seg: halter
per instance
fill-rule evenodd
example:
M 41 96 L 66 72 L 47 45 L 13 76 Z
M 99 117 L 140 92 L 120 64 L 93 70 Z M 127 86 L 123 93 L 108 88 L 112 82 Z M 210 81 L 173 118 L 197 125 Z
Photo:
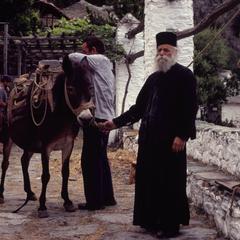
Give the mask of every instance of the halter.
M 94 108 L 95 107 L 92 101 L 92 98 L 90 101 L 82 103 L 76 108 L 72 108 L 74 107 L 71 105 L 67 90 L 67 77 L 65 77 L 64 86 L 64 94 L 66 103 L 69 108 L 75 116 L 77 116 L 84 110 L 86 110 L 90 108 Z

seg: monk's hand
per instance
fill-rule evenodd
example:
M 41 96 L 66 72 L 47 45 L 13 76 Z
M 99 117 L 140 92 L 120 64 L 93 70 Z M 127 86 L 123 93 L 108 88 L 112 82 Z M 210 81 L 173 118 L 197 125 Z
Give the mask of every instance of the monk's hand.
M 173 141 L 172 148 L 173 152 L 178 152 L 183 151 L 185 147 L 186 141 L 185 141 L 178 137 L 175 137 Z
M 98 124 L 98 128 L 103 132 L 107 133 L 112 130 L 117 128 L 117 127 L 114 123 L 113 121 L 109 120 L 104 122 L 99 122 Z

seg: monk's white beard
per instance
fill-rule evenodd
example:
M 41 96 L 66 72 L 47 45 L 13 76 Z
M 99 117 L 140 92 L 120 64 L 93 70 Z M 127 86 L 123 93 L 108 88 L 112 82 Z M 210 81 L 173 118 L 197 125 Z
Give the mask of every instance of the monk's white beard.
M 156 63 L 157 67 L 156 65 L 157 70 L 161 71 L 159 72 L 164 72 L 164 73 L 168 71 L 176 62 L 177 55 L 176 57 L 176 55 L 172 55 L 172 57 L 165 56 L 161 56 L 157 54 L 156 57 Z

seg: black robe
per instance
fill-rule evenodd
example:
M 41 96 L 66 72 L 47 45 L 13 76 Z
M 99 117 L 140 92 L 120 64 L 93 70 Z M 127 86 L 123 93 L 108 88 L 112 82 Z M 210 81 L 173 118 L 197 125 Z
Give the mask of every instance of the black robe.
M 133 123 L 141 119 L 141 123 L 139 131 L 139 144 L 136 173 L 135 199 L 133 224 L 143 226 L 168 226 L 172 224 L 181 224 L 188 225 L 189 221 L 189 210 L 186 192 L 186 150 L 175 154 L 171 149 L 174 138 L 177 136 L 186 141 L 190 138 L 194 139 L 196 134 L 195 123 L 195 119 L 197 111 L 196 88 L 196 80 L 192 72 L 187 68 L 179 64 L 175 64 L 170 70 L 165 73 L 158 71 L 149 76 L 139 94 L 135 104 L 127 111 L 117 118 L 113 119 L 114 123 L 119 127 Z

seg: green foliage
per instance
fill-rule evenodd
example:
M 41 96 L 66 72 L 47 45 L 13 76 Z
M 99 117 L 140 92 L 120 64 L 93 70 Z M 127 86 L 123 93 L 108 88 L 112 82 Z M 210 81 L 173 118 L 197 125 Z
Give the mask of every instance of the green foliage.
M 200 57 L 198 56 L 195 60 L 194 71 L 197 78 L 198 84 L 198 93 L 199 103 L 202 105 L 216 105 L 220 104 L 226 100 L 227 92 L 227 88 L 223 81 L 220 80 L 219 75 L 219 70 L 226 68 L 230 58 L 230 49 L 226 45 L 225 41 L 221 37 L 217 37 L 211 45 Z M 195 49 L 195 56 L 197 56 L 211 39 L 216 35 L 217 30 L 211 29 L 207 29 L 194 37 Z
M 234 96 L 239 95 L 240 84 L 240 80 L 238 76 L 234 71 L 233 74 L 233 75 L 231 79 L 225 81 L 225 82 L 227 89 L 227 96 Z
M 103 40 L 104 43 L 106 48 L 106 55 L 112 60 L 118 60 L 123 57 L 124 53 L 122 46 L 115 43 L 115 27 L 113 27 L 107 24 L 103 25 L 97 25 L 91 24 L 88 20 L 84 19 L 73 19 L 71 20 L 61 19 L 56 26 L 52 29 L 48 29 L 48 33 L 49 32 L 53 35 L 60 35 L 64 33 L 64 34 L 69 35 L 78 35 L 79 37 L 79 44 L 81 44 L 83 39 L 89 35 L 94 35 L 98 37 Z M 47 34 L 46 32 L 43 34 Z
M 225 101 L 226 101 L 227 93 L 226 88 L 223 82 L 220 81 L 218 76 L 207 75 L 203 77 L 197 76 L 198 87 L 197 91 L 199 103 L 201 105 L 208 105 L 208 106 L 217 104 L 222 103 Z
M 1 0 L 0 3 L 0 21 L 5 22 L 9 22 L 9 30 L 10 34 L 15 35 L 19 35 L 21 31 L 25 36 L 33 31 L 35 31 L 40 22 L 39 19 L 39 13 L 30 8 L 35 0 Z

